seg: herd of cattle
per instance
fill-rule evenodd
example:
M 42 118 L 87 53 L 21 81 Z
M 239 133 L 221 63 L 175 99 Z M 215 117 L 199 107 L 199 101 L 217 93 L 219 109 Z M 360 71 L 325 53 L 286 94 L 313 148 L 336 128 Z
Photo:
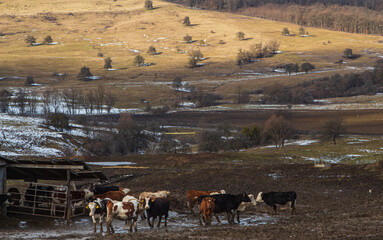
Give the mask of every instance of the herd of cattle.
M 85 203 L 93 222 L 93 231 L 96 232 L 97 219 L 99 221 L 101 233 L 103 230 L 102 225 L 104 220 L 106 223 L 106 231 L 109 233 L 115 233 L 112 224 L 113 219 L 118 219 L 129 223 L 129 231 L 133 230 L 137 231 L 137 222 L 139 215 L 141 219 L 146 219 L 149 226 L 153 229 L 155 220 L 158 217 L 157 227 L 159 227 L 163 216 L 164 218 L 164 225 L 167 226 L 167 222 L 170 205 L 169 195 L 170 191 L 146 192 L 141 193 L 138 198 L 129 195 L 130 189 L 113 186 L 96 186 L 92 191 L 88 189 L 84 189 L 80 191 L 71 191 L 70 196 L 72 209 Z M 205 191 L 189 190 L 187 193 L 187 204 L 191 213 L 194 213 L 193 209 L 195 205 L 199 205 L 199 221 L 202 226 L 202 219 L 206 226 L 211 224 L 212 215 L 220 222 L 219 218 L 217 214 L 222 213 L 226 213 L 229 224 L 234 223 L 235 216 L 237 216 L 237 222 L 240 223 L 240 213 L 244 211 L 247 206 L 263 202 L 272 207 L 276 214 L 277 204 L 284 205 L 290 202 L 291 212 L 294 213 L 297 194 L 293 191 L 287 192 L 277 192 L 259 193 L 256 198 L 251 194 L 242 193 L 240 194 L 227 194 L 224 190 L 216 191 Z M 49 203 L 47 203 L 50 208 L 50 215 L 56 215 L 56 207 L 66 203 L 66 195 L 64 191 L 59 191 L 51 189 L 48 191 L 43 191 L 39 189 L 42 200 L 48 197 L 45 194 L 50 193 Z M 25 194 L 24 204 L 20 198 L 15 197 L 8 193 L 4 195 L 0 195 L 0 203 L 3 204 L 15 203 L 15 201 L 22 205 L 26 206 L 32 202 L 28 199 L 31 194 Z M 26 193 L 33 190 L 29 188 Z
M 89 216 L 91 216 L 93 221 L 93 231 L 96 232 L 97 219 L 99 221 L 101 233 L 103 231 L 102 226 L 104 218 L 106 222 L 106 229 L 109 234 L 114 232 L 112 224 L 113 219 L 118 219 L 123 221 L 127 224 L 129 221 L 129 231 L 137 231 L 137 221 L 139 216 L 143 219 L 147 219 L 148 225 L 153 229 L 155 220 L 158 217 L 157 227 L 159 227 L 163 216 L 164 218 L 164 225 L 167 226 L 167 220 L 170 206 L 169 191 L 147 192 L 141 193 L 138 198 L 127 194 L 121 198 L 121 190 L 112 190 L 100 195 L 96 195 L 89 191 L 85 194 L 90 200 L 86 207 L 89 211 Z M 194 213 L 193 208 L 197 203 L 199 206 L 199 221 L 202 226 L 202 219 L 206 226 L 210 224 L 213 214 L 219 223 L 220 221 L 217 214 L 222 213 L 226 213 L 229 224 L 234 223 L 235 215 L 237 216 L 237 222 L 240 223 L 240 213 L 245 210 L 246 206 L 251 205 L 255 206 L 257 202 L 263 202 L 272 207 L 276 214 L 277 204 L 283 205 L 290 203 L 292 213 L 295 211 L 296 195 L 295 191 L 285 192 L 277 192 L 259 193 L 256 198 L 251 194 L 247 195 L 246 193 L 236 194 L 227 194 L 224 190 L 218 191 L 205 191 L 189 190 L 187 193 L 187 202 L 190 212 Z M 111 190 L 107 187 L 103 187 L 104 191 Z

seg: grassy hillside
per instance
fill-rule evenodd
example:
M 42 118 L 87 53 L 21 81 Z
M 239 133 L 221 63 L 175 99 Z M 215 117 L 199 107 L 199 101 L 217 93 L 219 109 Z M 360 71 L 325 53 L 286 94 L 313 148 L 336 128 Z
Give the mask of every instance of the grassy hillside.
M 358 53 L 367 48 L 374 52 L 379 52 L 383 44 L 377 43 L 383 37 L 351 34 L 311 28 L 306 28 L 312 37 L 286 37 L 281 35 L 282 28 L 287 27 L 293 32 L 298 33 L 299 26 L 295 25 L 232 14 L 189 9 L 178 5 L 160 1 L 154 1 L 154 10 L 144 10 L 144 1 L 125 0 L 109 1 L 62 0 L 56 1 L 38 0 L 34 1 L 18 0 L 11 1 L 7 0 L 0 2 L 0 29 L 4 36 L 0 37 L 0 77 L 11 76 L 25 77 L 29 75 L 34 76 L 37 82 L 56 86 L 60 88 L 73 87 L 88 89 L 95 87 L 100 83 L 107 83 L 118 96 L 118 107 L 141 107 L 137 103 L 143 98 L 150 100 L 153 105 L 161 105 L 163 99 L 170 99 L 174 94 L 168 83 L 178 74 L 198 88 L 209 89 L 213 86 L 217 92 L 229 97 L 235 93 L 235 86 L 240 85 L 250 90 L 281 81 L 287 84 L 303 81 L 315 77 L 332 74 L 337 71 L 346 72 L 351 70 L 332 64 L 341 57 L 343 50 L 347 47 Z M 266 67 L 292 62 L 302 63 L 308 61 L 313 63 L 317 69 L 334 68 L 331 73 L 327 72 L 296 77 L 278 77 L 269 79 L 230 81 L 241 76 L 232 74 L 246 70 L 267 72 Z M 249 48 L 251 44 L 276 40 L 280 42 L 280 49 L 284 53 L 241 68 L 235 65 L 235 59 L 239 48 Z M 208 65 L 193 69 L 188 68 L 188 54 L 177 52 L 177 47 L 183 51 L 188 51 L 199 48 L 206 58 L 204 62 Z M 83 82 L 76 79 L 81 66 L 88 66 L 93 74 L 101 76 L 102 80 Z M 49 34 L 58 45 L 44 45 L 28 47 L 24 40 L 27 35 L 33 35 L 39 44 Z M 370 67 L 376 59 L 375 55 L 364 55 L 357 60 L 349 61 L 348 66 Z M 133 67 L 133 60 L 139 50 L 147 63 L 156 63 L 147 67 Z M 103 69 L 103 57 L 97 57 L 98 52 L 111 57 L 113 67 L 119 71 L 107 71 Z M 23 80 L 1 80 L 0 88 L 23 86 Z M 64 80 L 52 76 L 52 72 L 69 73 L 68 77 Z M 161 54 L 152 56 L 145 52 L 153 45 Z M 188 33 L 196 42 L 189 44 L 183 42 L 183 38 Z M 185 16 L 189 16 L 193 26 L 185 27 L 182 23 Z M 247 40 L 240 41 L 235 37 L 238 31 L 244 32 Z M 198 40 L 205 40 L 208 46 L 199 46 Z

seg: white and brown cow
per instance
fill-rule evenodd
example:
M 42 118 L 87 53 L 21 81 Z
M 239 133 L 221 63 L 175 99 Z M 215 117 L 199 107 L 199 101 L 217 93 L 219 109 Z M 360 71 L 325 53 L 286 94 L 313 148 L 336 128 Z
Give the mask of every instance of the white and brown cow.
M 107 203 L 107 213 L 106 217 L 107 229 L 107 233 L 114 233 L 114 228 L 113 230 L 112 222 L 114 218 L 124 221 L 129 221 L 130 225 L 129 231 L 130 230 L 131 232 L 134 225 L 134 230 L 137 231 L 137 222 L 139 211 L 139 201 L 134 199 L 131 199 L 127 202 L 122 202 L 111 200 L 110 199 Z

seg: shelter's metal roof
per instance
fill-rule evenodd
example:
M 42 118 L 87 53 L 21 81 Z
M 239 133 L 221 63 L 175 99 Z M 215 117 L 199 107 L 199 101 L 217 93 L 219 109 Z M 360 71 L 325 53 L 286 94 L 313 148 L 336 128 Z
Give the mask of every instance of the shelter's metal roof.
M 7 173 L 6 178 L 9 179 L 40 180 L 60 180 L 64 181 L 67 177 L 67 170 L 70 170 L 70 176 L 72 181 L 91 180 L 100 181 L 107 180 L 107 178 L 102 172 L 98 171 L 91 171 L 91 168 L 84 162 L 80 160 L 74 159 L 75 160 L 67 159 L 35 160 L 23 160 L 19 159 L 15 160 L 0 157 L 0 165 L 6 165 L 7 169 Z

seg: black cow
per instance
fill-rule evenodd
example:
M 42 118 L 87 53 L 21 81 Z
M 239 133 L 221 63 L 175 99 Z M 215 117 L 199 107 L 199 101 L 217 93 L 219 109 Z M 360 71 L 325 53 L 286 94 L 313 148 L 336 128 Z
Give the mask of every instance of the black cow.
M 46 203 L 47 207 L 50 207 L 51 202 L 54 189 L 52 186 L 34 186 L 30 185 L 26 190 L 25 195 L 25 205 L 32 206 L 33 206 L 35 202 L 35 207 L 37 207 L 42 204 Z
M 290 191 L 288 192 L 272 192 L 264 193 L 260 192 L 256 198 L 256 202 L 263 202 L 267 204 L 268 205 L 273 207 L 275 213 L 277 213 L 277 204 L 282 205 L 286 205 L 289 201 L 291 209 L 291 213 L 295 213 L 295 206 L 297 195 L 295 191 Z
M 11 204 L 12 199 L 10 193 L 6 193 L 8 194 L 0 194 L 0 206 L 4 204 L 7 205 Z
M 203 195 L 197 198 L 199 206 L 200 205 L 203 198 L 207 197 L 211 197 L 215 199 L 215 208 L 214 210 L 215 216 L 218 222 L 221 222 L 216 214 L 217 213 L 219 213 L 226 212 L 228 217 L 228 223 L 234 223 L 234 215 L 233 211 L 237 209 L 239 205 L 243 202 L 251 202 L 251 200 L 247 194 L 245 193 L 241 193 L 243 194 L 232 195 L 234 194 L 225 194 L 207 195 Z
M 153 228 L 154 226 L 154 222 L 157 216 L 159 217 L 159 221 L 158 222 L 157 227 L 159 227 L 163 214 L 165 217 L 165 227 L 167 226 L 167 222 L 168 214 L 170 206 L 170 200 L 167 198 L 145 198 L 145 207 L 147 215 L 147 220 L 150 227 Z M 150 220 L 151 216 L 153 218 L 151 223 L 150 224 Z
M 93 223 L 94 227 L 94 234 L 96 231 L 96 223 L 97 217 L 99 220 L 100 228 L 100 232 L 104 231 L 103 230 L 102 225 L 103 219 L 107 214 L 107 202 L 112 199 L 107 198 L 102 200 L 100 199 L 98 199 L 89 203 L 86 207 L 90 211 L 89 214 L 92 218 Z
M 6 192 L 10 194 L 12 202 L 10 203 L 13 205 L 17 206 L 21 204 L 21 196 L 20 191 L 16 188 L 11 188 Z
M 98 195 L 103 194 L 110 191 L 119 191 L 120 189 L 119 187 L 115 186 L 95 186 L 94 191 L 93 189 L 94 195 Z

